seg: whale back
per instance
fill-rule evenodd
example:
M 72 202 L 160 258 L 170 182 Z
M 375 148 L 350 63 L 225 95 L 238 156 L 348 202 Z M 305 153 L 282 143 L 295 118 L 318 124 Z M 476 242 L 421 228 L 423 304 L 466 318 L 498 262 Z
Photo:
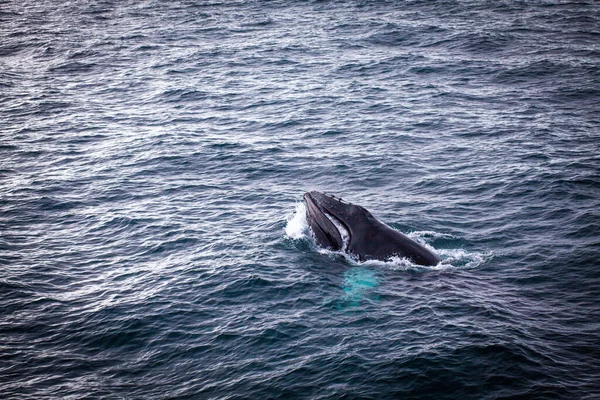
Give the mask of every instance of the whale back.
M 440 260 L 438 256 L 426 247 L 400 232 L 377 220 L 373 216 L 369 220 L 365 220 L 359 225 L 354 225 L 351 230 L 351 239 L 348 247 L 348 251 L 356 256 L 362 261 L 373 259 L 382 260 L 387 260 L 395 256 L 409 259 L 413 262 L 422 265 L 436 265 Z

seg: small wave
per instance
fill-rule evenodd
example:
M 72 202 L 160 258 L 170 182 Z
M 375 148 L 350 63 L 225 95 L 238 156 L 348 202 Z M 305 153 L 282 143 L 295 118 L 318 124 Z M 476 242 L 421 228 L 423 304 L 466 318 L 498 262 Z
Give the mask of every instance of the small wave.
M 478 267 L 488 261 L 493 257 L 493 252 L 483 252 L 471 251 L 463 249 L 439 249 L 437 251 L 443 261 L 434 268 L 436 269 L 459 268 L 466 269 L 470 269 Z
M 442 239 L 457 239 L 457 237 L 453 235 L 449 234 L 441 233 L 433 231 L 415 231 L 406 235 L 413 239 L 427 242 L 431 240 Z

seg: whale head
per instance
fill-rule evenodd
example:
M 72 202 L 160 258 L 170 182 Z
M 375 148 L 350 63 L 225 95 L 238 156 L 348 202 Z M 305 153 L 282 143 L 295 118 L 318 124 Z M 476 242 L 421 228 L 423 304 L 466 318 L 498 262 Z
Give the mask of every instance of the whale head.
M 346 202 L 335 196 L 315 191 L 305 193 L 307 221 L 314 235 L 315 240 L 319 246 L 336 251 L 342 251 L 361 261 L 372 259 L 386 261 L 395 256 L 406 258 L 419 265 L 435 265 L 440 262 L 439 256 L 425 246 L 417 242 L 400 232 L 379 221 L 368 211 L 364 207 Z
M 370 212 L 363 207 L 346 202 L 341 199 L 331 195 L 316 191 L 312 191 L 304 194 L 306 205 L 308 223 L 319 246 L 336 251 L 341 250 L 343 251 L 347 249 L 352 240 L 355 228 L 368 220 L 373 218 Z

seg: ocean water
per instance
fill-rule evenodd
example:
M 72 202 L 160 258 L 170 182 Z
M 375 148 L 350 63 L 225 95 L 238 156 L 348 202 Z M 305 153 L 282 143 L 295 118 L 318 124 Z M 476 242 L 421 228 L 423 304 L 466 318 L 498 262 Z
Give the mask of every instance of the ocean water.
M 8 399 L 264 399 L 269 398 L 600 399 L 600 3 L 593 1 L 154 1 L 0 1 L 0 397 Z M 402 260 L 363 263 L 316 247 L 306 224 L 301 195 L 307 190 L 324 190 L 366 207 L 382 221 L 433 248 L 444 260 L 434 268 L 419 267 Z

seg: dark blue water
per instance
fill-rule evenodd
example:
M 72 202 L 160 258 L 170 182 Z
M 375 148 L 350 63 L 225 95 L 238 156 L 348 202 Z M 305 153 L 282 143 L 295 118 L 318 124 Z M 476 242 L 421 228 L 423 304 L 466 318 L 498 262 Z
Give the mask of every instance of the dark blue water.
M 251 398 L 600 399 L 600 3 L 593 1 L 491 1 L 319 2 L 83 1 L 0 1 L 0 397 L 10 399 L 82 398 L 157 399 Z M 360 263 L 316 247 L 303 220 L 302 195 L 307 190 L 326 190 L 367 208 L 379 219 L 435 249 L 444 261 L 431 269 L 400 260 Z

